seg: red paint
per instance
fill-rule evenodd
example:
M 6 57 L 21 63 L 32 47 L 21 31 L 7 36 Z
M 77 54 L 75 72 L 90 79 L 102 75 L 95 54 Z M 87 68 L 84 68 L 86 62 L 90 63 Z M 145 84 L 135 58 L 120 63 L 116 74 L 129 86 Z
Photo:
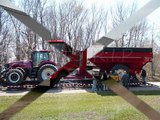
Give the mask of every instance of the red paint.
M 90 61 L 96 65 L 98 67 L 103 70 L 107 70 L 109 72 L 112 68 L 114 66 L 118 64 L 122 64 L 128 67 L 129 68 L 129 72 L 130 74 L 134 74 L 138 72 L 140 72 L 141 68 L 147 63 L 151 61 L 153 57 L 152 49 L 142 48 L 103 48 L 105 49 L 98 53 L 92 58 L 88 60 Z M 71 58 L 70 62 L 69 62 L 59 69 L 56 73 L 51 76 L 51 79 L 53 79 L 57 77 L 59 73 L 63 72 L 61 71 L 66 71 L 69 73 L 73 72 L 75 69 L 79 68 L 79 73 L 74 77 L 79 79 L 80 78 L 83 80 L 87 78 L 91 78 L 92 76 L 86 71 L 87 59 L 87 50 L 81 51 L 73 51 L 73 48 L 72 48 L 64 42 L 61 41 L 61 44 L 62 42 L 64 46 L 63 47 L 62 53 Z M 49 42 L 52 43 L 52 41 Z M 54 43 L 55 45 L 55 40 Z

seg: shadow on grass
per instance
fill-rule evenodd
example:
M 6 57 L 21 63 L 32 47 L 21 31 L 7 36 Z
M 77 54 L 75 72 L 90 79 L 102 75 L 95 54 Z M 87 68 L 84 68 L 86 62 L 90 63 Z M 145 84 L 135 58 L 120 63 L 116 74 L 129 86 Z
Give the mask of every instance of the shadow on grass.
M 144 90 L 146 91 L 132 91 L 133 94 L 138 95 L 160 95 L 160 90 L 148 90 L 150 91 Z M 118 95 L 113 92 L 114 91 L 109 90 L 108 91 L 96 92 L 98 95 L 105 96 L 116 96 Z

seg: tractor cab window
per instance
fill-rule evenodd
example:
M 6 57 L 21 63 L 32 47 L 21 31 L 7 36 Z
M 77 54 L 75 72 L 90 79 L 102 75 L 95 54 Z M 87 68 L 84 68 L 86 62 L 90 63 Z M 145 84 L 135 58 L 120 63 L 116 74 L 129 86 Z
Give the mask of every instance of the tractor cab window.
M 32 58 L 33 66 L 36 66 L 34 67 L 39 66 L 39 64 L 43 61 L 48 61 L 49 59 L 49 53 L 47 52 L 36 52 L 32 53 Z

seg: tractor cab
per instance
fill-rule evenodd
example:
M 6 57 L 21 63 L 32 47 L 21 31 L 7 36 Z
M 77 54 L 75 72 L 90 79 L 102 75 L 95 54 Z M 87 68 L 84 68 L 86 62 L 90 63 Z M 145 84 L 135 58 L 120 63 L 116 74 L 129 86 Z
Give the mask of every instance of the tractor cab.
M 38 67 L 40 63 L 44 61 L 48 61 L 50 59 L 49 56 L 49 51 L 44 51 L 46 50 L 42 51 L 33 51 L 31 57 L 33 67 Z

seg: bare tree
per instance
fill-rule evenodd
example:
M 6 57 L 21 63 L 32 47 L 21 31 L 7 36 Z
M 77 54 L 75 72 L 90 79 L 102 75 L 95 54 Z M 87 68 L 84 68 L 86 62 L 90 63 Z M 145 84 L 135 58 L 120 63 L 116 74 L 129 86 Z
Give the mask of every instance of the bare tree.
M 95 41 L 96 40 L 100 38 L 102 34 L 104 28 L 107 32 L 107 27 L 106 29 L 108 22 L 107 24 L 108 20 L 107 22 L 108 15 L 108 11 L 103 10 L 105 9 L 100 8 L 98 9 L 94 6 L 92 6 L 92 8 L 90 12 L 91 12 L 88 17 L 88 21 L 89 21 L 87 24 L 85 30 L 86 28 L 85 34 L 86 32 L 84 41 L 85 47 L 85 48 L 88 47 L 94 43 Z
M 160 61 L 159 63 L 160 55 L 160 49 L 158 44 L 156 43 L 160 40 L 159 33 L 159 28 L 156 28 L 155 23 L 153 23 L 152 28 L 150 31 L 151 31 L 151 45 L 153 49 L 153 55 L 154 53 L 153 59 L 151 65 L 151 75 L 152 79 L 158 72 L 159 75 L 160 65 Z
M 1 64 L 8 62 L 9 60 L 9 54 L 10 56 L 9 50 L 9 46 L 11 42 L 12 41 L 10 41 L 12 37 L 11 36 L 10 32 L 10 28 L 8 16 L 4 10 L 0 9 L 0 63 L 3 63 Z
M 12 36 L 15 36 L 15 42 L 16 40 L 15 45 L 16 49 L 15 52 L 16 60 L 18 60 L 18 61 L 22 59 L 24 56 L 21 57 L 22 53 L 21 55 L 21 48 L 22 50 L 21 45 L 20 37 L 21 35 L 21 23 L 16 19 L 11 16 L 10 17 L 12 24 L 13 22 L 13 26 L 15 33 L 16 34 Z
M 45 8 L 47 1 L 47 0 L 23 0 L 25 1 L 21 1 L 23 2 L 21 3 L 26 13 L 32 16 L 33 18 L 34 19 L 40 23 L 41 24 L 45 26 L 44 22 L 45 24 L 44 20 L 43 20 L 46 14 L 45 13 Z M 36 48 L 41 49 L 45 49 L 45 41 L 47 40 L 43 40 L 31 30 L 27 30 L 30 28 L 25 28 L 24 34 L 23 38 L 25 35 L 27 39 L 28 37 L 26 36 L 34 37 L 27 40 L 31 40 L 33 43 L 30 42 L 29 45 L 32 44 L 33 44 L 34 47 L 31 49 L 35 48 L 34 49 Z M 32 35 L 29 35 L 30 34 Z M 29 47 L 30 49 L 30 46 Z
M 130 29 L 130 30 L 123 34 L 118 41 L 115 42 L 116 47 L 144 47 L 144 40 L 146 36 L 145 36 L 147 32 L 148 28 L 148 22 L 147 24 L 146 20 L 144 20 L 138 24 Z M 126 19 L 131 15 L 132 15 L 133 12 L 135 12 L 137 4 L 134 2 L 130 4 L 132 5 L 125 6 L 124 2 L 120 2 L 119 4 L 118 2 L 116 8 L 112 9 L 114 8 L 111 9 L 112 21 L 113 27 L 115 27 Z
M 91 10 L 90 10 L 84 6 L 83 2 L 77 1 L 67 0 L 60 4 L 58 4 L 55 2 L 49 7 L 47 8 L 48 14 L 47 12 L 48 16 L 44 19 L 46 19 L 48 28 L 50 28 L 51 31 L 62 39 L 64 40 L 75 49 L 80 50 L 86 49 L 88 47 L 94 43 L 101 35 L 103 30 L 101 29 L 106 29 L 104 27 L 107 22 L 107 11 L 101 8 L 102 9 L 96 9 L 95 5 L 94 7 L 93 5 Z M 55 58 L 61 59 L 62 56 L 60 54 L 56 54 L 56 56 Z

